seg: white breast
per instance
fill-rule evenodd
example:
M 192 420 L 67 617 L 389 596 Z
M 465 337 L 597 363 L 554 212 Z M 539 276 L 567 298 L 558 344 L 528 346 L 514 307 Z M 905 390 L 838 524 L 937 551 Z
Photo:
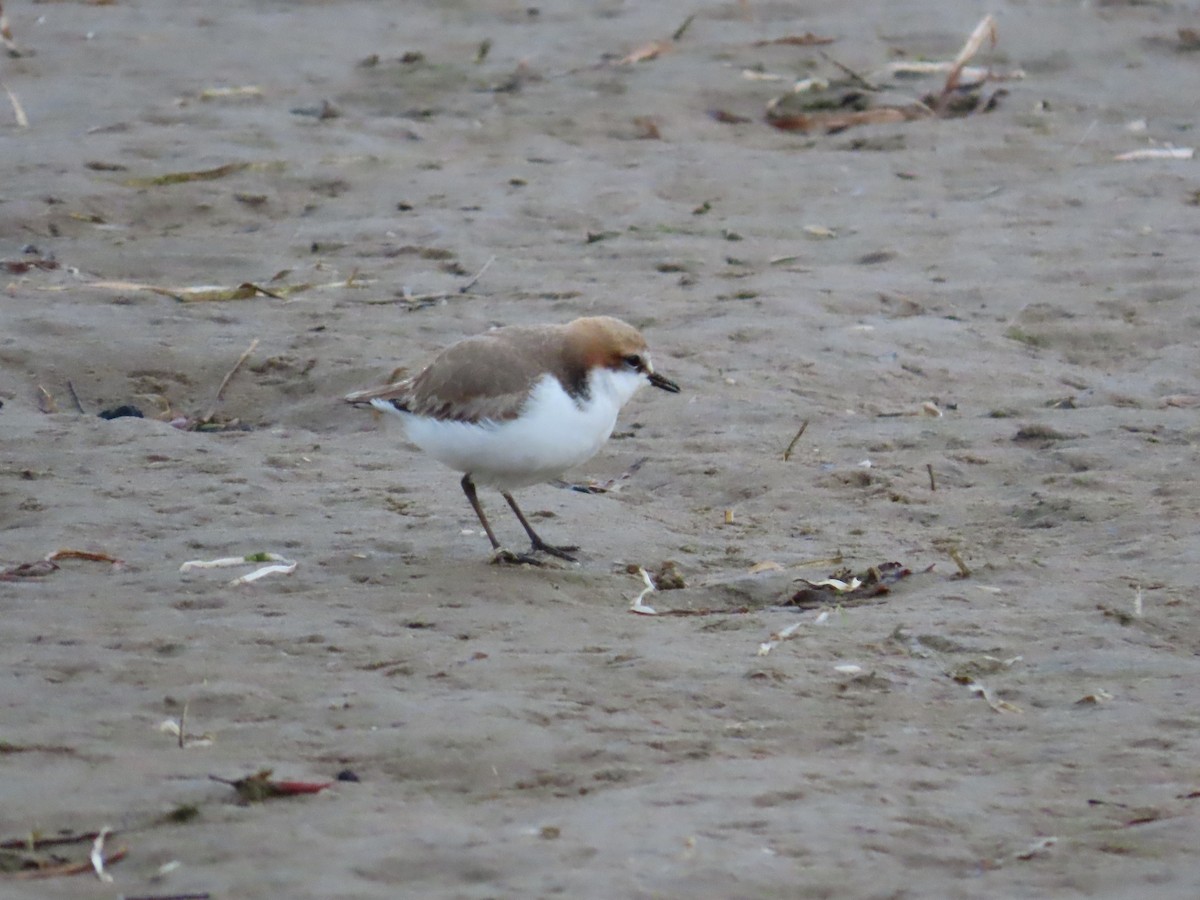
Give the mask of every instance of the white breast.
M 646 381 L 644 374 L 598 368 L 588 374 L 589 399 L 581 406 L 565 392 L 553 375 L 542 375 L 518 418 L 500 423 L 488 422 L 473 424 L 422 417 L 398 411 L 388 403 L 373 403 L 378 409 L 401 415 L 410 441 L 453 470 L 471 473 L 475 482 L 507 490 L 547 481 L 591 458 L 610 437 L 620 409 Z

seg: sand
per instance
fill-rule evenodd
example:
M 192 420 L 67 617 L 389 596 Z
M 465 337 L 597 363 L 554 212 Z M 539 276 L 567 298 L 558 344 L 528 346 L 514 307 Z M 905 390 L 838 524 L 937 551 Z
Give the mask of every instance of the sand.
M 0 563 L 11 568 L 64 548 L 105 553 L 125 564 L 63 558 L 50 574 L 0 581 L 0 838 L 117 828 L 108 846 L 129 848 L 108 885 L 89 875 L 2 884 L 6 899 L 202 895 L 218 898 L 573 897 L 1196 897 L 1200 724 L 1195 586 L 1200 579 L 1196 162 L 1115 162 L 1119 152 L 1195 143 L 1197 65 L 1176 34 L 1196 17 L 1181 4 L 998 3 L 993 67 L 1024 72 L 990 113 L 806 134 L 768 127 L 763 109 L 799 76 L 841 74 L 820 52 L 865 76 L 898 59 L 951 59 L 987 8 L 933 3 L 549 3 L 210 2 L 8 3 L 5 8 L 23 57 L 0 59 L 0 76 L 29 116 L 24 129 L 0 96 L 0 260 L 44 263 L 0 271 Z M 404 444 L 399 430 L 338 400 L 487 327 L 604 313 L 637 323 L 682 395 L 645 390 L 627 407 L 614 440 L 568 482 L 625 478 L 601 495 L 537 486 L 518 495 L 547 540 L 584 546 L 578 566 L 497 567 L 452 474 Z M 912 571 L 886 595 L 812 610 L 786 606 L 806 580 L 893 561 Z M 282 779 L 338 782 L 316 795 L 242 805 L 224 783 L 267 767 Z M 229 586 L 254 566 L 180 573 L 182 563 L 265 551 L 296 561 L 295 573 Z M 645 597 L 660 616 L 631 614 L 641 577 L 673 560 L 687 587 Z M 696 19 L 658 58 L 621 66 L 621 57 L 673 33 L 691 11 Z M 519 549 L 520 530 L 494 491 L 482 495 L 502 538 Z M 271 291 L 223 301 L 182 288 L 246 284 Z M 820 48 L 754 42 L 807 32 L 836 39 Z M 912 98 L 939 87 L 939 78 L 890 82 L 893 94 Z M 105 421 L 97 413 L 126 403 L 146 416 Z M 207 170 L 210 179 L 154 184 L 164 174 Z M 258 343 L 217 400 L 217 387 L 254 340 Z M 160 727 L 186 712 L 184 745 Z M 186 429 L 211 412 L 215 431 Z

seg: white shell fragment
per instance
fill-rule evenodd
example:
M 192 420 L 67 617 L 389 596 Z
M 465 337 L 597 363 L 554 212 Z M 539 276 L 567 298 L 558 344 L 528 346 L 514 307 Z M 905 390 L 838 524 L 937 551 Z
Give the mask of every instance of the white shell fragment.
M 630 612 L 642 615 L 657 615 L 657 611 L 654 608 L 643 603 L 644 598 L 649 594 L 656 591 L 656 589 L 650 577 L 644 568 L 639 566 L 638 571 L 646 586 L 644 590 L 633 600 L 629 608 Z
M 1189 160 L 1193 158 L 1196 149 L 1190 147 L 1164 147 L 1160 148 L 1148 148 L 1122 153 L 1114 157 L 1114 161 L 1140 161 L 1161 159 L 1184 160 Z
M 843 581 L 839 579 L 829 578 L 818 581 L 803 580 L 812 587 L 832 587 L 837 592 L 842 593 L 852 591 L 861 586 L 862 582 L 857 577 L 853 577 L 849 582 Z
M 212 560 L 199 560 L 187 561 L 180 566 L 180 572 L 184 573 L 197 569 L 225 568 L 263 561 L 272 563 L 230 581 L 229 585 L 233 586 L 250 583 L 272 574 L 290 574 L 296 570 L 298 563 L 275 553 L 255 553 L 240 557 L 229 557 Z
M 96 875 L 99 880 L 106 883 L 111 883 L 114 877 L 105 870 L 104 844 L 107 837 L 111 832 L 111 828 L 104 826 L 99 832 L 94 840 L 90 855 L 90 860 Z
M 982 683 L 976 680 L 970 680 L 965 684 L 971 692 L 979 694 L 995 712 L 1019 714 L 1024 711 L 1019 707 L 996 697 L 994 693 Z
M 794 637 L 805 623 L 802 619 L 770 635 L 767 641 L 760 644 L 756 655 L 761 656 L 766 656 L 779 644 Z
M 1028 860 L 1046 854 L 1051 848 L 1057 844 L 1058 838 L 1054 836 L 1050 836 L 1038 840 L 1030 844 L 1026 849 L 1015 854 L 1015 858 L 1019 860 Z
M 174 738 L 182 748 L 199 748 L 212 746 L 214 742 L 213 736 L 207 732 L 197 735 L 182 735 L 180 720 L 174 719 L 166 719 L 159 724 L 158 730 L 162 733 Z

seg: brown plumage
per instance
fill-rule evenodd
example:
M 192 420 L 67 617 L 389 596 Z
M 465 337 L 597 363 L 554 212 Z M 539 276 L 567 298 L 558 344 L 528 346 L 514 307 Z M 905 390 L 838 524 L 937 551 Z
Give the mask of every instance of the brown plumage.
M 354 405 L 366 405 L 376 399 L 389 402 L 399 410 L 440 420 L 470 423 L 508 421 L 518 416 L 537 378 L 546 372 L 553 375 L 568 394 L 578 401 L 585 396 L 587 370 L 596 365 L 617 369 L 626 357 L 645 354 L 647 345 L 640 332 L 623 321 L 610 317 L 579 318 L 569 323 L 502 327 L 459 341 L 437 355 L 417 376 L 395 383 L 350 394 L 345 399 Z

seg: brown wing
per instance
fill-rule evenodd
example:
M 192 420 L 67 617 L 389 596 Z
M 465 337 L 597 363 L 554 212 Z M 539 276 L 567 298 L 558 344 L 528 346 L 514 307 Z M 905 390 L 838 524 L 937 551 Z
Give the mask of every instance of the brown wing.
M 418 375 L 403 382 L 349 395 L 346 400 L 359 405 L 377 398 L 390 402 L 399 409 L 416 414 L 446 420 L 474 423 L 482 420 L 505 421 L 517 417 L 538 377 L 547 371 L 547 326 L 526 328 L 507 328 L 461 341 L 441 353 Z

